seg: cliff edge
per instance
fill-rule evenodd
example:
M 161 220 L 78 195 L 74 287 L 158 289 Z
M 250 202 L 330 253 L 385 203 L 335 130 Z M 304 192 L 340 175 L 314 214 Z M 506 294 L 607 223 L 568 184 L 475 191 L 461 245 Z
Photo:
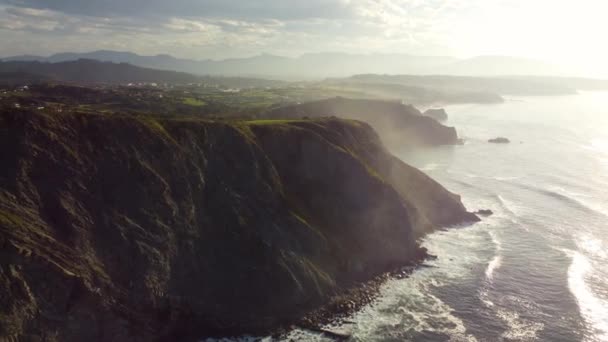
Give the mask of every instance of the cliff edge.
M 278 119 L 310 117 L 327 117 L 334 116 L 347 119 L 359 120 L 370 124 L 380 135 L 386 144 L 400 148 L 406 147 L 451 145 L 460 144 L 456 129 L 452 127 L 445 126 L 430 117 L 424 115 L 417 109 L 410 105 L 405 105 L 397 101 L 362 99 L 353 99 L 338 97 L 277 108 L 267 113 L 266 117 Z
M 467 212 L 458 198 L 428 177 L 389 154 L 368 124 L 338 119 L 216 122 L 203 120 L 51 113 L 5 110 L 0 115 L 0 338 L 28 341 L 141 341 L 194 339 L 205 335 L 265 332 L 289 323 L 322 304 L 341 288 L 419 259 L 424 253 L 416 239 L 438 226 L 477 220 L 476 216 Z

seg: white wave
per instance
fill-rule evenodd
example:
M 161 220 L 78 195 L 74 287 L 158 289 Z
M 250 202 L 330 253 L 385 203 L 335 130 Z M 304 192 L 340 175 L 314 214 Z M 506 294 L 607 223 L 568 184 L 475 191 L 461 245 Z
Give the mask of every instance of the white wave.
M 492 281 L 495 270 L 501 266 L 502 262 L 502 257 L 500 253 L 502 249 L 502 245 L 496 234 L 493 230 L 489 230 L 489 234 L 495 247 L 495 253 L 493 259 L 489 262 L 487 267 L 485 271 L 486 281 L 489 283 L 482 285 L 479 291 L 479 297 L 482 302 L 486 307 L 490 308 L 494 308 L 494 302 L 490 300 L 489 293 L 489 286 Z
M 492 230 L 491 229 L 488 233 L 490 236 L 495 246 L 496 250 L 497 253 L 501 251 L 502 251 L 502 244 L 500 240 L 499 240 L 496 232 Z
M 500 298 L 499 303 L 497 304 L 492 303 L 492 307 L 496 315 L 507 324 L 508 329 L 504 331 L 501 338 L 510 341 L 533 341 L 537 340 L 537 333 L 544 329 L 544 324 L 540 322 L 536 322 L 522 317 L 518 312 L 525 312 L 530 315 L 540 314 L 541 311 L 535 303 L 516 296 L 505 296 Z
M 283 341 L 297 341 L 318 342 L 331 342 L 335 340 L 311 331 L 307 331 L 299 329 L 296 329 L 291 331 L 285 336 L 280 339 Z M 332 326 L 326 326 L 323 328 L 331 330 Z M 268 341 L 274 341 L 273 339 Z
M 500 241 L 497 236 L 496 232 L 490 229 L 489 234 L 494 244 L 496 249 L 494 258 L 490 262 L 487 267 L 485 273 L 487 281 L 492 281 L 493 277 L 494 271 L 500 267 L 502 262 L 502 257 L 500 254 L 502 249 L 502 245 Z
M 608 217 L 608 207 L 601 201 L 596 200 L 593 196 L 587 193 L 576 192 L 574 191 L 568 190 L 562 187 L 556 186 L 548 187 L 548 191 L 549 190 L 566 197 L 571 198 L 577 202 L 582 206 L 596 212 Z
M 500 267 L 502 261 L 502 257 L 497 255 L 492 260 L 488 265 L 485 272 L 486 278 L 490 282 L 493 278 L 494 271 Z
M 356 323 L 357 328 L 352 335 L 355 340 L 366 341 L 389 339 L 403 339 L 415 333 L 420 333 L 426 331 L 440 333 L 449 336 L 451 341 L 477 341 L 474 336 L 468 334 L 463 322 L 453 314 L 453 309 L 439 298 L 433 295 L 428 276 L 423 274 L 428 272 L 417 272 L 408 280 L 391 280 L 383 287 L 382 296 L 378 302 L 356 314 L 353 319 Z M 399 307 L 395 307 L 395 303 L 399 303 Z
M 419 169 L 422 171 L 426 171 L 424 172 L 432 171 L 438 168 L 439 166 L 439 164 L 435 163 L 429 163 Z
M 588 233 L 580 235 L 577 239 L 576 243 L 578 247 L 587 253 L 595 257 L 603 259 L 608 259 L 608 254 L 606 246 L 604 246 L 604 242 L 601 240 Z
M 544 324 L 539 322 L 535 322 L 522 319 L 517 312 L 500 308 L 496 310 L 497 316 L 503 320 L 509 327 L 502 335 L 503 339 L 514 341 L 533 341 L 537 339 L 537 333 L 544 328 Z
M 427 268 L 415 271 L 409 278 L 401 280 L 391 280 L 383 286 L 378 301 L 355 314 L 350 320 L 355 322 L 352 333 L 354 340 L 361 341 L 402 340 L 422 332 L 432 332 L 444 334 L 452 341 L 476 341 L 475 337 L 468 333 L 463 321 L 454 314 L 454 309 L 434 294 L 434 289 L 445 286 L 451 286 L 452 282 L 472 275 L 472 265 L 480 265 L 484 263 L 483 254 L 487 253 L 488 237 L 485 228 L 480 226 L 469 227 L 430 234 L 423 243 L 430 253 L 440 256 L 436 260 L 427 262 L 434 268 Z
M 463 321 L 455 315 L 452 307 L 432 293 L 436 287 L 450 286 L 452 282 L 462 278 L 471 276 L 472 265 L 482 265 L 485 261 L 482 255 L 487 253 L 488 241 L 487 228 L 480 226 L 471 227 L 433 233 L 426 238 L 423 244 L 431 254 L 439 255 L 439 259 L 427 262 L 434 268 L 426 268 L 415 271 L 409 278 L 389 280 L 381 289 L 378 300 L 347 319 L 352 323 L 336 326 L 326 326 L 326 328 L 334 328 L 352 333 L 352 340 L 361 341 L 403 340 L 409 336 L 425 332 L 432 332 L 449 336 L 451 341 L 460 342 L 477 342 L 476 338 L 468 333 Z M 319 334 L 299 329 L 295 329 L 279 339 L 283 341 L 306 341 L 323 342 L 331 340 Z M 208 339 L 203 342 L 230 342 L 275 341 L 270 337 L 260 338 L 250 337 L 227 339 Z
M 479 291 L 479 298 L 485 306 L 489 308 L 493 308 L 495 304 L 494 303 L 494 302 L 490 300 L 488 290 L 489 289 L 485 286 L 483 286 Z
M 506 323 L 508 328 L 503 332 L 501 336 L 503 340 L 512 341 L 535 341 L 539 332 L 544 329 L 544 323 L 532 321 L 521 317 L 517 310 L 531 314 L 540 314 L 540 310 L 535 303 L 530 302 L 514 296 L 499 297 L 498 303 L 491 302 L 487 288 L 485 286 L 480 292 L 479 297 L 485 306 L 493 310 L 496 316 Z
M 602 215 L 608 217 L 608 208 L 605 204 L 605 203 L 592 199 L 573 196 L 573 197 L 583 205 L 591 210 L 601 214 Z
M 497 197 L 502 207 L 513 216 L 520 216 L 521 212 L 521 207 L 516 204 L 516 203 L 512 201 L 507 199 L 501 195 L 497 195 Z
M 299 329 L 293 329 L 286 334 L 281 336 L 279 339 L 271 336 L 259 337 L 249 336 L 249 335 L 237 337 L 213 338 L 207 338 L 200 341 L 201 342 L 257 342 L 292 341 L 322 342 L 333 342 L 334 339 L 324 336 L 322 334 L 307 330 Z M 334 326 L 329 325 L 322 327 L 331 330 Z
M 579 306 L 579 310 L 585 321 L 595 333 L 593 337 L 588 336 L 586 341 L 608 341 L 608 302 L 602 300 L 593 292 L 586 279 L 589 274 L 594 271 L 588 257 L 577 251 L 563 250 L 572 258 L 572 262 L 568 270 L 568 285 L 571 292 L 575 297 Z
M 520 179 L 523 177 L 511 176 L 495 176 L 489 178 L 500 181 L 511 181 Z

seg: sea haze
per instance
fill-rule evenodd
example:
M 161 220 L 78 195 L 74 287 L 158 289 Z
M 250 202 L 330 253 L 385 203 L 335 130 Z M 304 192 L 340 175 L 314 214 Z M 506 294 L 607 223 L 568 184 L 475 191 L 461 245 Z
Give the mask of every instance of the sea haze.
M 448 106 L 449 124 L 456 126 L 466 143 L 462 146 L 416 150 L 393 151 L 402 159 L 422 169 L 453 191 L 462 195 L 467 206 L 472 209 L 492 209 L 495 214 L 476 225 L 437 232 L 428 236 L 423 243 L 438 259 L 428 262 L 431 267 L 418 270 L 408 279 L 388 281 L 378 301 L 355 315 L 351 323 L 335 328 L 353 332 L 356 341 L 568 341 L 608 341 L 608 93 L 597 92 L 571 96 L 511 98 L 503 104 Z M 487 140 L 497 136 L 507 136 L 512 142 L 507 145 L 488 144 Z M 323 340 L 323 338 L 297 331 L 289 337 Z

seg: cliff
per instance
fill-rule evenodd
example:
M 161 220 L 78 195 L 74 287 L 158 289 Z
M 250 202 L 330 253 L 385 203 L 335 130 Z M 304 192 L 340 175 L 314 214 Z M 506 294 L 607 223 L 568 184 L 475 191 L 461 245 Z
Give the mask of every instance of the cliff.
M 332 116 L 363 121 L 369 123 L 380 135 L 386 144 L 399 147 L 408 146 L 433 146 L 458 144 L 459 140 L 455 128 L 445 126 L 433 119 L 422 115 L 415 107 L 395 101 L 338 98 L 334 98 L 277 108 L 267 113 L 267 117 L 273 118 L 327 117 Z
M 425 116 L 430 117 L 440 122 L 448 120 L 448 116 L 446 111 L 442 108 L 437 108 L 439 109 L 430 109 L 426 110 L 423 114 Z
M 394 267 L 416 261 L 424 254 L 416 239 L 436 226 L 476 220 L 454 195 L 423 174 L 387 153 L 373 130 L 364 123 L 334 119 L 289 121 L 214 122 L 191 119 L 162 119 L 82 114 L 65 114 L 3 110 L 0 119 L 0 338 L 24 341 L 142 341 L 195 339 L 204 335 L 264 332 L 289 323 L 323 303 L 341 288 L 365 280 Z

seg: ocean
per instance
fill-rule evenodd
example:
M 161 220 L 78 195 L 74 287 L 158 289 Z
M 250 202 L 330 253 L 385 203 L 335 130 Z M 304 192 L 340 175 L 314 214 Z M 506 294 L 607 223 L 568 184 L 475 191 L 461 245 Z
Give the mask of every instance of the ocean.
M 347 324 L 335 328 L 353 333 L 353 341 L 608 341 L 608 93 L 588 92 L 577 95 L 557 97 L 520 97 L 507 99 L 505 103 L 493 105 L 457 105 L 445 107 L 450 118 L 447 124 L 456 127 L 460 136 L 466 140 L 465 145 L 413 150 L 405 149 L 391 151 L 404 161 L 421 169 L 452 191 L 460 195 L 469 210 L 491 209 L 495 214 L 474 225 L 443 230 L 429 235 L 422 242 L 437 259 L 428 261 L 429 266 L 415 271 L 409 278 L 390 281 L 384 285 L 377 301 L 354 315 Z M 287 339 L 298 340 L 324 340 L 319 336 L 295 330 Z M 487 139 L 503 136 L 511 140 L 510 144 L 489 144 Z

